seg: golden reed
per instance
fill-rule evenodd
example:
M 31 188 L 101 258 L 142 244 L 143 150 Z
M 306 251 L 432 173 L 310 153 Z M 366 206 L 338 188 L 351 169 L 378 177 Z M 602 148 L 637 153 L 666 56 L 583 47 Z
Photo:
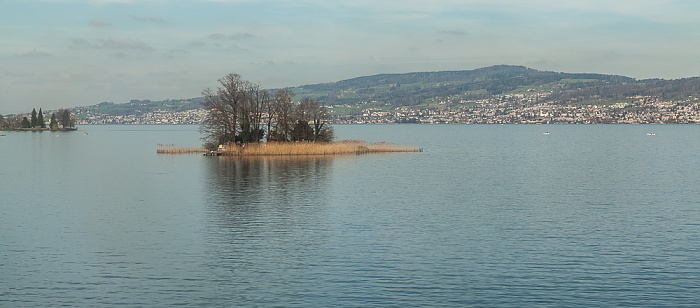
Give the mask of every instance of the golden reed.
M 367 143 L 362 141 L 350 140 L 344 141 L 327 143 L 303 142 L 283 142 L 251 143 L 243 145 L 238 145 L 230 143 L 225 145 L 217 151 L 210 152 L 201 148 L 183 148 L 172 145 L 158 145 L 157 153 L 164 154 L 181 154 L 200 153 L 216 155 L 233 156 L 277 156 L 300 155 L 338 155 L 379 153 L 398 152 L 422 152 L 421 148 L 392 145 L 384 142 L 376 143 Z
M 172 144 L 167 145 L 161 144 L 157 144 L 157 153 L 160 154 L 197 154 L 206 153 L 207 151 L 206 149 L 194 147 L 179 147 Z

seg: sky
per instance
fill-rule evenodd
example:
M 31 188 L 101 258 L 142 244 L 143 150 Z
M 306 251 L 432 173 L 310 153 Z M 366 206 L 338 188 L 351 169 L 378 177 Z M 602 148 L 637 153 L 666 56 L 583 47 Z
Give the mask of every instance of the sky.
M 217 87 L 219 78 L 233 72 L 267 89 L 337 81 L 362 76 L 386 73 L 475 69 L 498 64 L 521 65 L 540 70 L 613 74 L 637 78 L 680 78 L 700 76 L 700 1 L 694 0 L 362 0 L 333 1 L 327 0 L 0 0 L 0 114 L 27 113 L 33 108 L 48 110 L 108 102 L 123 103 L 135 99 L 165 100 L 198 97 L 204 89 Z

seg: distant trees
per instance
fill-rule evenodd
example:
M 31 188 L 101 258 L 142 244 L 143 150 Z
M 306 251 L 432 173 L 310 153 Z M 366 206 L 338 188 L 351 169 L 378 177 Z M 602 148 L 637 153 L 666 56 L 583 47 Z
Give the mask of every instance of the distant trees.
M 31 124 L 29 120 L 28 120 L 26 116 L 22 118 L 21 127 L 22 128 L 31 128 Z
M 9 115 L 5 118 L 5 122 L 4 129 L 12 129 L 21 128 L 22 126 L 22 121 L 24 117 L 24 116 L 20 114 L 18 115 Z
M 252 142 L 260 142 L 264 140 L 285 142 L 294 141 L 309 141 L 328 142 L 333 140 L 334 136 L 332 128 L 328 123 L 329 118 L 324 107 L 320 105 L 314 99 L 306 98 L 297 104 L 293 102 L 294 93 L 289 90 L 279 90 L 272 94 L 257 84 L 244 80 L 238 74 L 230 74 L 218 80 L 220 84 L 216 91 L 209 89 L 203 91 L 204 100 L 201 105 L 209 111 L 200 128 L 201 132 L 205 134 L 204 139 L 210 142 L 220 144 L 235 142 L 247 143 Z
M 58 114 L 58 121 L 60 124 L 64 129 L 69 128 L 73 128 L 75 125 L 75 119 L 72 115 L 68 109 L 59 109 Z
M 28 117 L 26 114 L 20 114 L 4 117 L 0 114 L 0 128 L 7 130 L 10 129 L 46 129 L 47 125 L 45 121 L 42 108 L 37 112 L 34 107 Z M 56 112 L 52 113 L 48 128 L 51 130 L 68 129 L 73 129 L 76 123 L 75 118 L 68 109 L 60 109 L 57 114 Z
M 334 136 L 332 128 L 327 124 L 329 119 L 325 109 L 314 100 L 310 98 L 305 98 L 296 106 L 293 118 L 294 122 L 291 134 L 291 141 L 319 141 L 332 140 Z

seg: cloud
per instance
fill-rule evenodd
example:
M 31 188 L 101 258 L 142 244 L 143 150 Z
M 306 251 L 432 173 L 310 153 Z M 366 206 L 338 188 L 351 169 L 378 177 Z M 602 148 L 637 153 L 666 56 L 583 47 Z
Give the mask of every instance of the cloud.
M 220 33 L 213 33 L 208 36 L 209 39 L 214 40 L 222 40 L 226 38 L 226 36 L 224 34 Z
M 131 16 L 132 20 L 139 22 L 148 23 L 164 23 L 166 22 L 165 19 L 159 17 L 153 16 Z
M 441 32 L 446 35 L 455 36 L 466 36 L 467 34 L 468 33 L 462 30 L 445 30 Z
M 234 44 L 227 47 L 226 50 L 232 52 L 236 52 L 245 51 L 245 49 L 240 46 Z
M 44 51 L 40 51 L 35 49 L 33 50 L 22 54 L 23 57 L 34 58 L 40 58 L 49 57 L 52 55 L 49 53 Z
M 111 26 L 111 24 L 101 19 L 92 19 L 89 23 L 90 26 L 99 28 L 103 27 L 107 27 Z
M 242 39 L 248 39 L 255 38 L 256 36 L 250 33 L 237 33 L 235 34 L 229 35 L 229 39 L 235 40 Z
M 122 59 L 128 58 L 128 55 L 126 53 L 120 52 L 114 52 L 116 53 L 112 53 L 109 55 L 115 58 Z
M 222 33 L 214 33 L 209 35 L 208 38 L 212 40 L 227 40 L 225 39 L 234 40 L 251 39 L 256 37 L 255 35 L 247 32 L 240 32 L 236 33 L 227 35 Z
M 189 42 L 188 45 L 192 47 L 203 47 L 207 45 L 208 44 L 204 41 L 200 40 L 193 40 Z
M 85 48 L 92 47 L 92 46 L 88 40 L 77 38 L 72 40 L 71 41 L 72 47 L 75 48 Z
M 105 49 L 120 50 L 135 50 L 148 52 L 152 52 L 156 50 L 155 48 L 143 42 L 138 40 L 124 39 L 118 40 L 120 39 L 113 39 L 104 39 L 100 40 L 101 45 L 100 46 Z

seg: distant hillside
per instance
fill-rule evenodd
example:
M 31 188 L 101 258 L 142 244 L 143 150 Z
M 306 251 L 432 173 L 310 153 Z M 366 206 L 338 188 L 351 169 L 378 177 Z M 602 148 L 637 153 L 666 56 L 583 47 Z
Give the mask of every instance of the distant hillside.
M 674 80 L 655 79 L 639 80 L 623 76 L 586 73 L 568 73 L 541 71 L 521 66 L 498 65 L 473 70 L 407 73 L 401 74 L 384 74 L 354 78 L 340 81 L 289 88 L 295 92 L 297 101 L 304 97 L 315 98 L 325 105 L 358 107 L 359 105 L 371 107 L 426 106 L 433 106 L 438 102 L 457 103 L 462 100 L 477 100 L 514 93 L 521 93 L 547 91 L 547 101 L 558 103 L 604 104 L 624 101 L 633 96 L 652 96 L 670 100 L 692 97 L 700 97 L 700 77 L 686 78 Z M 93 113 L 115 115 L 136 115 L 159 110 L 176 112 L 200 108 L 201 97 L 188 99 L 158 101 L 142 100 L 133 100 L 129 103 L 117 104 L 107 102 L 80 108 Z
M 623 100 L 631 96 L 657 96 L 667 99 L 676 99 L 700 95 L 700 78 L 688 78 L 676 80 L 664 80 L 660 79 L 638 80 L 624 76 L 584 73 L 565 73 L 535 70 L 521 66 L 499 65 L 472 70 L 406 73 L 402 74 L 385 74 L 355 78 L 331 83 L 308 85 L 292 88 L 298 97 L 310 96 L 328 105 L 353 105 L 366 102 L 371 105 L 412 106 L 430 104 L 437 100 L 481 99 L 504 94 L 531 91 L 553 91 L 550 100 L 565 102 L 610 101 Z
M 102 114 L 114 116 L 138 115 L 156 111 L 179 112 L 201 108 L 200 104 L 204 98 L 198 97 L 199 98 L 166 100 L 161 101 L 141 100 L 132 100 L 127 103 L 122 103 L 104 102 L 94 105 L 86 106 L 76 108 L 81 111 L 78 117 L 84 117 L 87 113 L 98 114 Z

